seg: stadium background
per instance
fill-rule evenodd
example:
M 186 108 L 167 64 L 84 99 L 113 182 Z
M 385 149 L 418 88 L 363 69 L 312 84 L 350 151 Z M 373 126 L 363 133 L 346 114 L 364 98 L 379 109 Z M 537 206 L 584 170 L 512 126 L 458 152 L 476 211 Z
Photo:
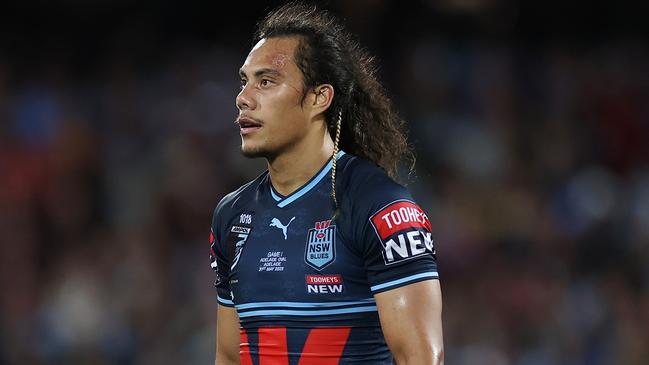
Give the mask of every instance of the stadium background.
M 411 138 L 418 151 L 417 171 L 408 185 L 433 221 L 443 281 L 446 364 L 648 364 L 649 358 L 649 62 L 647 9 L 643 2 L 513 2 L 501 0 L 361 1 L 329 1 L 327 7 L 345 18 L 348 26 L 377 57 L 381 76 L 403 116 L 410 122 Z M 237 70 L 248 51 L 255 22 L 269 9 L 269 2 L 245 2 L 98 1 L 60 0 L 45 2 L 3 2 L 0 15 L 0 364 L 207 364 L 213 359 L 215 301 L 208 259 L 208 234 L 211 211 L 219 198 L 262 170 L 264 162 L 246 160 L 239 155 L 234 100 L 238 87 Z

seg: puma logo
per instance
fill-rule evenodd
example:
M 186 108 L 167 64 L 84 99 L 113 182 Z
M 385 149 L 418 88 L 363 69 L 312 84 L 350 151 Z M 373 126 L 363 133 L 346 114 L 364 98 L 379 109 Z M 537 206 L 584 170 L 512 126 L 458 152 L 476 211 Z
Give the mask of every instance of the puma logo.
M 268 226 L 275 227 L 276 227 L 282 230 L 285 240 L 287 239 L 287 229 L 288 227 L 295 218 L 296 217 L 294 217 L 290 219 L 290 221 L 285 225 L 284 226 L 278 218 L 273 218 L 270 225 Z

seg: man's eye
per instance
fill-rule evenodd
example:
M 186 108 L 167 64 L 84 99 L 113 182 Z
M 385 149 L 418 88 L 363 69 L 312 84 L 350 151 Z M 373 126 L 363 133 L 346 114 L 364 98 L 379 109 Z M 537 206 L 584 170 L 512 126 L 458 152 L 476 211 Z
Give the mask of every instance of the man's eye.
M 243 79 L 241 79 L 240 82 L 240 87 L 242 90 L 245 86 L 247 82 L 247 80 Z
M 272 81 L 267 79 L 262 79 L 260 83 L 260 86 L 265 87 L 266 87 L 272 84 Z

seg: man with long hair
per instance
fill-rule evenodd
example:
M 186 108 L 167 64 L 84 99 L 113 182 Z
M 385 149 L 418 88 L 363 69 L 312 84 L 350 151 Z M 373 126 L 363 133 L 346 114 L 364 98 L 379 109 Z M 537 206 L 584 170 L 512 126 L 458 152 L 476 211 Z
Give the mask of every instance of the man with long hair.
M 412 163 L 414 158 L 405 136 L 403 120 L 397 115 L 376 76 L 372 59 L 329 13 L 307 5 L 292 2 L 273 11 L 259 24 L 254 46 L 240 69 L 241 90 L 236 99 L 243 155 L 250 157 L 264 157 L 269 170 L 222 199 L 215 209 L 210 240 L 212 267 L 216 273 L 217 301 L 216 364 L 393 364 L 443 364 L 441 312 L 442 302 L 430 221 L 405 188 L 395 182 L 398 165 L 404 161 Z

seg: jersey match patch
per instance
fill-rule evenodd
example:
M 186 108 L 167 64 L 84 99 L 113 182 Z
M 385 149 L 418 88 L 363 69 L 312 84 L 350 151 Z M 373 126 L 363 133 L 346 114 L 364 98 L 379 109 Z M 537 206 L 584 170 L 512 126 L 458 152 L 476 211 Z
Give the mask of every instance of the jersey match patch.
M 305 262 L 310 266 L 319 271 L 321 270 L 330 264 L 335 260 L 335 232 L 336 226 L 331 224 L 331 220 L 316 222 L 315 227 L 308 230 L 306 247 L 305 250 Z
M 230 270 L 233 270 L 238 263 L 243 249 L 246 242 L 253 227 L 249 227 L 237 225 L 233 225 L 230 230 L 230 233 L 228 239 L 229 256 L 231 259 L 231 265 Z
M 383 246 L 383 256 L 385 264 L 388 265 L 405 260 L 429 254 L 435 254 L 431 231 L 431 226 L 427 216 L 419 206 L 412 202 L 407 200 L 398 200 L 389 204 L 371 216 L 370 221 Z

